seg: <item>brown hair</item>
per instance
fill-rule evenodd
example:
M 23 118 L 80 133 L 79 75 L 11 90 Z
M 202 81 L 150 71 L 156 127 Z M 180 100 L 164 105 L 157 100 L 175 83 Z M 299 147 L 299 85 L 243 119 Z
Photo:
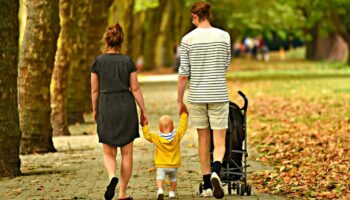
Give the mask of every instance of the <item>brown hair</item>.
M 210 21 L 212 20 L 211 6 L 210 3 L 201 1 L 203 2 L 197 2 L 193 4 L 191 9 L 191 13 L 194 14 L 198 15 L 199 19 L 199 21 L 202 21 L 206 19 Z
M 117 22 L 116 24 L 108 27 L 105 33 L 104 39 L 106 43 L 106 47 L 109 48 L 115 48 L 118 50 L 120 50 L 124 39 L 124 34 L 121 25 Z

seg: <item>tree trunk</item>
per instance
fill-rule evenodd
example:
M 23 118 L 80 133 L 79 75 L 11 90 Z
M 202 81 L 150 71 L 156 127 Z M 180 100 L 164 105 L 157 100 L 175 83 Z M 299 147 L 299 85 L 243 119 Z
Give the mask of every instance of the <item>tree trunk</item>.
M 156 67 L 156 58 L 155 60 L 156 50 L 155 45 L 157 41 L 158 35 L 159 37 L 160 26 L 162 17 L 162 13 L 166 4 L 166 0 L 160 0 L 159 2 L 159 6 L 155 8 L 146 10 L 146 17 L 144 25 L 144 28 L 145 34 L 143 51 L 144 61 L 144 70 L 150 70 Z
M 97 1 L 89 0 L 87 1 L 72 1 L 72 8 L 73 12 L 70 16 L 75 19 L 73 23 L 75 28 L 74 33 L 75 33 L 75 37 L 71 44 L 71 52 L 72 59 L 69 70 L 68 79 L 67 99 L 68 121 L 69 124 L 84 122 L 83 114 L 87 112 L 91 112 L 90 81 L 90 76 L 89 69 L 92 64 L 94 58 L 101 53 L 101 49 L 102 45 L 101 41 L 103 33 L 106 29 L 108 17 L 108 9 L 112 1 L 112 0 Z
M 1 65 L 0 70 L 0 110 L 2 111 L 0 117 L 0 177 L 7 176 L 12 177 L 20 175 L 20 169 L 19 146 L 21 136 L 19 126 L 19 120 L 17 102 L 17 74 L 18 50 L 19 28 L 18 19 L 19 1 L 14 1 L 0 0 L 0 16 L 1 20 L 0 25 L 1 32 L 0 39 L 0 61 Z
M 136 61 L 138 57 L 142 55 L 143 49 L 143 45 L 144 43 L 142 42 L 144 37 L 143 25 L 144 23 L 146 13 L 144 12 L 137 12 L 133 17 L 132 31 L 130 36 L 132 39 L 130 42 L 132 46 L 132 48 L 131 55 L 134 61 Z
M 318 38 L 318 26 L 316 26 L 311 29 L 307 30 L 306 29 L 306 33 L 310 35 L 311 36 L 311 40 L 306 42 L 305 44 L 306 46 L 306 59 L 309 60 L 315 60 L 316 58 L 316 51 L 318 43 L 317 44 Z
M 338 34 L 332 33 L 325 37 L 318 37 L 315 55 L 315 59 L 317 60 L 338 61 L 343 61 L 345 58 L 348 51 L 347 44 Z
M 159 66 L 167 66 L 167 67 L 171 66 L 174 62 L 175 58 L 174 53 L 174 48 L 176 44 L 174 40 L 175 36 L 173 31 L 175 27 L 174 26 L 174 19 L 173 19 L 175 12 L 174 13 L 175 2 L 173 1 L 166 1 L 164 10 L 162 12 L 162 20 L 160 26 L 160 32 L 158 38 L 156 49 L 157 49 L 156 54 L 156 65 Z
M 66 107 L 67 103 L 67 91 L 66 93 L 67 85 L 67 72 L 69 68 L 70 60 L 73 59 L 69 56 L 71 55 L 70 48 L 71 43 L 70 39 L 73 35 L 68 31 L 73 29 L 71 29 L 72 23 L 73 18 L 70 18 L 71 11 L 70 7 L 71 3 L 71 0 L 60 0 L 60 13 L 61 31 L 60 31 L 58 47 L 56 54 L 55 64 L 53 72 L 52 78 L 51 107 L 52 110 L 51 115 L 51 122 L 53 129 L 53 135 L 56 136 L 71 135 L 68 129 L 67 116 L 67 111 Z
M 122 25 L 124 33 L 124 41 L 122 49 L 122 52 L 126 54 L 131 56 L 133 50 L 132 41 L 133 41 L 132 34 L 133 25 L 134 17 L 133 11 L 134 9 L 134 0 L 114 0 L 113 3 L 110 8 L 109 13 L 109 20 L 108 24 L 110 25 L 114 24 L 118 22 Z
M 56 151 L 53 145 L 52 138 L 52 128 L 50 122 L 50 115 L 51 111 L 50 102 L 50 83 L 57 45 L 57 40 L 60 28 L 59 23 L 59 1 L 37 0 L 35 1 L 27 1 L 27 6 L 28 14 L 24 38 L 20 56 L 18 84 L 19 84 L 19 102 L 20 124 L 22 135 L 20 150 L 21 154 L 52 152 Z

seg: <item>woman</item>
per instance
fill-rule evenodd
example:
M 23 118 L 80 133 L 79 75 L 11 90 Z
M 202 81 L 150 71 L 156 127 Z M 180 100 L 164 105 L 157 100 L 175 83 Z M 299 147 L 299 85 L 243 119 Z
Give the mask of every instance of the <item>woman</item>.
M 123 42 L 124 36 L 122 28 L 119 23 L 115 25 L 108 27 L 104 37 L 107 49 L 106 53 L 101 55 L 96 58 L 91 68 L 91 91 L 93 112 L 94 118 L 97 123 L 97 131 L 100 143 L 103 143 L 104 159 L 104 165 L 109 177 L 109 184 L 105 193 L 105 199 L 112 199 L 115 193 L 115 189 L 119 181 L 116 175 L 116 163 L 117 147 L 120 147 L 122 159 L 120 167 L 120 182 L 119 199 L 132 199 L 132 197 L 128 196 L 126 191 L 128 183 L 132 173 L 133 163 L 133 142 L 135 138 L 139 137 L 139 126 L 135 99 L 141 111 L 140 119 L 143 123 L 147 123 L 147 116 L 142 94 L 137 77 L 137 70 L 131 58 L 120 53 L 120 50 Z

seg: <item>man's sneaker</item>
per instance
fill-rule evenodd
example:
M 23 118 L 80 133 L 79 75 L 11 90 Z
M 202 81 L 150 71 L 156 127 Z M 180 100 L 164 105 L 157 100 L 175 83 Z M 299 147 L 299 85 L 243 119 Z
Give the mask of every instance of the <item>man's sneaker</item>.
M 176 197 L 175 191 L 170 191 L 169 194 L 169 199 L 175 199 Z
M 157 195 L 157 200 L 163 200 L 164 199 L 164 195 L 163 190 L 158 190 Z
M 224 197 L 224 189 L 221 182 L 220 178 L 216 172 L 213 172 L 211 176 L 211 181 L 213 189 L 213 194 L 215 198 L 220 199 Z
M 212 197 L 213 195 L 213 190 L 210 188 L 206 189 L 203 189 L 202 193 L 199 195 L 202 197 Z

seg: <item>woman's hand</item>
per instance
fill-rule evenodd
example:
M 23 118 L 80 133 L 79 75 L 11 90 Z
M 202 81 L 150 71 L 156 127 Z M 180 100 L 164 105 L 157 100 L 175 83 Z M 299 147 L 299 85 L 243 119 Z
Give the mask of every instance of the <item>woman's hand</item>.
M 148 125 L 148 120 L 147 116 L 145 112 L 141 112 L 140 119 L 140 124 L 143 126 Z

